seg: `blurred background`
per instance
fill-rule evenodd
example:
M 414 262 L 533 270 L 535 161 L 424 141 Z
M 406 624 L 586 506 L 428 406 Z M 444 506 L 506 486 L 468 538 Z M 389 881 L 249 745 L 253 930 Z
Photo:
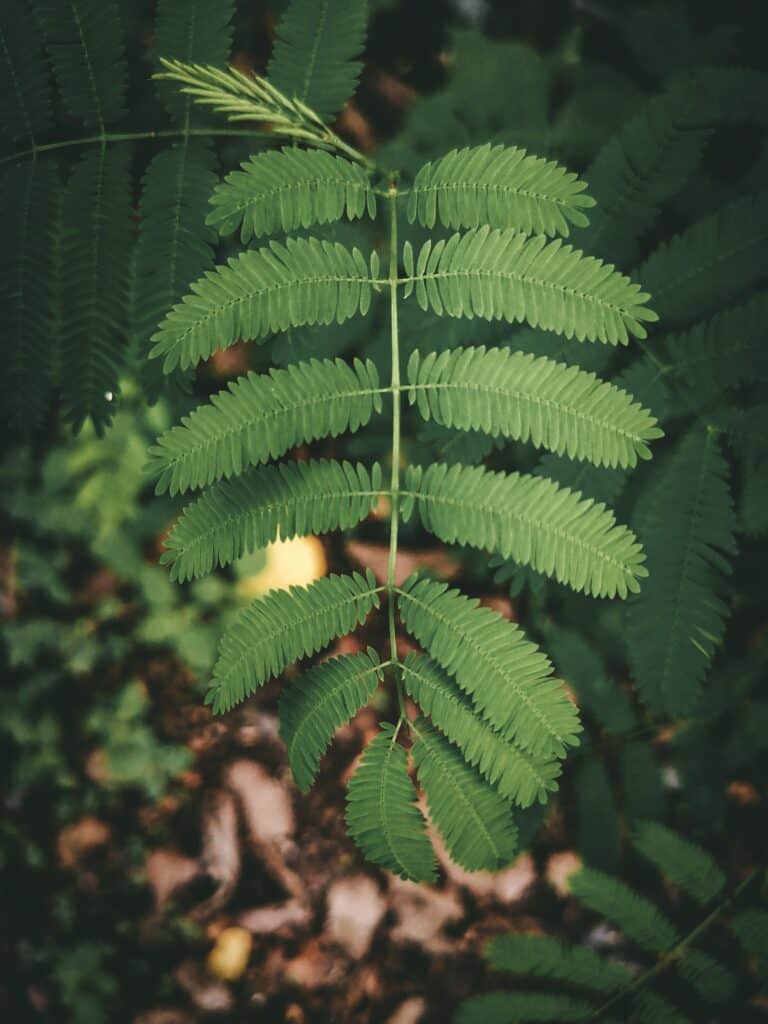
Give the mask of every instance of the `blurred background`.
M 722 431 L 732 498 L 729 553 L 721 591 L 730 619 L 695 714 L 651 715 L 630 687 L 622 607 L 577 597 L 531 573 L 475 553 L 438 547 L 412 523 L 405 531 L 399 572 L 431 567 L 545 639 L 559 670 L 586 708 L 586 743 L 566 768 L 560 794 L 520 822 L 525 846 L 518 860 L 499 875 L 466 875 L 448 863 L 437 887 L 406 884 L 364 864 L 343 831 L 344 784 L 386 704 L 385 695 L 340 732 L 310 796 L 300 797 L 290 779 L 275 717 L 279 685 L 269 685 L 231 714 L 214 720 L 202 703 L 220 634 L 245 603 L 270 589 L 365 565 L 384 573 L 386 525 L 373 517 L 348 538 L 306 538 L 271 546 L 208 578 L 178 587 L 156 563 L 181 498 L 155 497 L 144 467 L 152 440 L 202 399 L 244 372 L 312 356 L 365 353 L 385 365 L 385 317 L 292 333 L 260 347 L 240 345 L 211 359 L 196 378 L 162 384 L 145 359 L 152 325 L 117 319 L 123 350 L 97 431 L 67 405 L 67 379 L 79 370 L 51 333 L 39 357 L 21 359 L 11 331 L 4 356 L 12 423 L 0 441 L 0 603 L 4 692 L 0 752 L 4 785 L 0 861 L 4 879 L 0 1009 L 7 1021 L 139 1024 L 260 1021 L 417 1023 L 446 1022 L 462 999 L 491 985 L 481 951 L 489 935 L 539 929 L 621 953 L 621 937 L 570 900 L 564 879 L 580 859 L 643 883 L 624 841 L 633 818 L 665 820 L 707 845 L 736 880 L 764 856 L 766 736 L 764 579 L 768 509 L 763 342 L 768 234 L 764 203 L 753 207 L 745 250 L 697 315 L 682 314 L 679 332 L 738 303 L 754 302 L 748 347 L 733 353 L 696 335 L 685 350 L 704 353 L 690 371 L 584 345 L 573 359 L 610 377 L 631 372 L 633 393 L 666 419 L 662 455 L 703 417 Z M 746 69 L 754 79 L 701 78 L 704 114 L 665 109 L 667 141 L 655 139 L 654 185 L 635 198 L 626 179 L 600 253 L 629 269 L 672 236 L 766 185 L 765 10 L 753 0 L 721 4 L 473 0 L 374 0 L 360 89 L 339 120 L 336 131 L 408 178 L 422 163 L 454 147 L 491 141 L 523 146 L 586 173 L 605 145 L 696 69 Z M 150 77 L 157 57 L 154 3 L 119 0 L 128 73 L 126 113 L 114 131 L 164 130 L 169 119 Z M 408 421 L 408 456 L 535 470 L 532 452 Z M 514 342 L 509 326 L 438 320 L 407 307 L 402 328 L 404 349 Z M 133 287 L 149 287 L 154 269 L 142 254 L 142 179 L 161 142 L 141 137 L 129 142 L 124 259 L 138 261 Z M 238 2 L 231 55 L 236 67 L 264 71 L 283 3 Z M 16 263 L 13 176 L 25 145 L 12 137 L 4 144 L 6 250 L 0 260 L 7 279 Z M 643 483 L 628 485 L 607 470 L 579 482 L 595 498 L 621 496 L 622 519 L 630 521 Z M 754 961 L 739 984 L 739 1017 L 704 1009 L 700 1021 L 765 1020 Z M 381 457 L 390 430 L 385 418 L 359 435 L 323 447 L 344 457 Z M 218 175 L 268 141 L 219 135 L 210 151 Z M 38 56 L 43 43 L 31 8 L 9 4 L 19 46 Z M 52 119 L 38 141 L 53 143 L 85 134 L 55 99 Z M 54 199 L 82 155 L 74 145 L 51 153 Z M 561 356 L 562 344 L 526 332 L 527 349 Z M 341 225 L 339 237 L 379 241 L 377 227 Z M 645 152 L 644 122 L 636 122 L 627 163 Z M 90 229 L 74 218 L 70 238 Z M 19 422 L 36 403 L 32 427 Z

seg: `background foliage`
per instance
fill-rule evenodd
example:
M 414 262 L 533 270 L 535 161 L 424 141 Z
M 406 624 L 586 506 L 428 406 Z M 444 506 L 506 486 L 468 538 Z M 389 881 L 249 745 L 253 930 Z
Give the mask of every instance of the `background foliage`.
M 7 694 L 2 725 L 7 786 L 2 842 L 3 873 L 13 878 L 6 957 L 15 972 L 2 997 L 16 1019 L 133 1020 L 157 1006 L 179 1006 L 195 1020 L 207 1016 L 172 970 L 182 957 L 201 960 L 213 936 L 182 907 L 156 921 L 147 947 L 147 854 L 170 844 L 195 849 L 189 835 L 206 793 L 219 787 L 238 723 L 204 754 L 195 711 L 209 680 L 219 634 L 251 590 L 259 559 L 179 589 L 157 564 L 162 537 L 180 503 L 174 494 L 154 499 L 144 467 L 150 441 L 231 376 L 303 359 L 358 355 L 385 366 L 388 338 L 383 317 L 292 331 L 290 339 L 210 361 L 194 381 L 181 370 L 166 384 L 146 357 L 158 320 L 217 256 L 207 200 L 218 177 L 268 143 L 148 78 L 159 56 L 265 69 L 280 5 L 181 2 L 107 3 L 11 0 L 0 12 L 3 246 L 0 291 L 5 314 L 2 591 Z M 754 4 L 710 12 L 703 5 L 418 4 L 375 3 L 359 92 L 336 126 L 359 147 L 410 175 L 454 146 L 518 144 L 579 170 L 598 203 L 586 229 L 572 228 L 579 245 L 614 262 L 652 292 L 660 317 L 640 355 L 474 320 L 471 343 L 523 349 L 588 369 L 627 388 L 661 419 L 667 437 L 631 476 L 509 446 L 407 414 L 408 459 L 534 471 L 616 506 L 645 543 L 650 578 L 627 606 L 585 598 L 514 563 L 458 547 L 448 551 L 466 590 L 505 605 L 547 649 L 580 703 L 587 730 L 541 831 L 542 808 L 519 823 L 542 875 L 553 854 L 576 849 L 590 870 L 618 877 L 671 914 L 684 936 L 701 920 L 668 865 L 661 884 L 629 840 L 651 820 L 671 826 L 710 849 L 733 889 L 759 864 L 766 743 L 764 575 L 768 462 L 764 432 L 766 217 L 765 61 Z M 486 934 L 523 929 L 514 908 L 471 906 L 464 971 L 443 951 L 435 975 L 390 964 L 386 937 L 373 957 L 386 979 L 378 998 L 348 992 L 351 986 L 270 988 L 245 978 L 225 1013 L 280 1020 L 295 1003 L 308 1019 L 386 1020 L 404 976 L 412 993 L 428 992 L 427 1019 L 444 1020 L 464 996 L 499 987 L 477 959 Z M 713 1010 L 708 994 L 669 972 L 660 995 L 677 1010 L 637 1009 L 638 1019 L 759 1019 L 757 968 L 765 957 L 764 918 L 744 922 L 746 957 L 732 949 L 727 929 L 710 933 L 708 950 L 737 978 Z M 574 943 L 604 944 L 632 963 L 632 928 L 579 891 L 564 904 L 542 880 L 525 908 L 544 930 Z M 467 344 L 466 326 L 412 305 L 403 308 L 402 344 L 437 351 Z M 62 852 L 67 827 L 87 819 L 108 823 L 107 856 L 84 864 Z M 320 447 L 319 455 L 372 461 L 386 446 L 384 425 Z M 575 1019 L 557 1002 L 518 1004 L 515 1019 Z M 349 245 L 377 230 L 356 220 L 327 234 Z M 349 550 L 330 540 L 325 554 L 333 569 L 358 568 Z M 357 542 L 376 546 L 384 535 L 375 518 L 358 527 Z M 595 936 L 595 915 L 615 921 L 619 938 Z M 405 527 L 405 547 L 425 547 L 416 518 Z M 417 252 L 427 233 L 417 221 L 403 228 Z M 327 800 L 341 816 L 341 796 L 331 789 Z

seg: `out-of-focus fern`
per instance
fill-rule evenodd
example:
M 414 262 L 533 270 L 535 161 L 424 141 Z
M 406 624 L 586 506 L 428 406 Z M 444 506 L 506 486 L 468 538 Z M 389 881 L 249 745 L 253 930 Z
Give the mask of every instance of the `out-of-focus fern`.
M 683 713 L 695 705 L 709 662 L 724 633 L 727 606 L 722 598 L 723 574 L 730 570 L 729 556 L 734 553 L 733 508 L 728 486 L 728 470 L 715 433 L 698 429 L 683 438 L 638 507 L 636 528 L 646 541 L 650 570 L 647 586 L 632 602 L 628 612 L 628 646 L 634 677 L 645 702 L 656 712 L 673 715 Z
M 612 876 L 586 867 L 572 874 L 567 882 L 571 896 L 579 903 L 618 927 L 624 939 L 617 961 L 584 946 L 570 945 L 552 937 L 533 934 L 513 934 L 494 937 L 486 948 L 486 957 L 494 971 L 548 985 L 546 995 L 532 991 L 497 992 L 471 997 L 456 1011 L 455 1024 L 506 1024 L 511 1021 L 631 1020 L 654 1022 L 686 1022 L 700 1019 L 700 1007 L 712 1004 L 729 1009 L 738 984 L 730 968 L 699 947 L 709 930 L 721 926 L 754 878 L 754 874 L 741 881 L 724 898 L 725 877 L 708 852 L 660 825 L 642 824 L 636 836 L 639 851 L 650 858 L 671 881 L 678 882 L 701 903 L 705 916 L 683 937 L 665 912 L 638 892 Z M 742 911 L 734 916 L 732 926 L 748 951 L 761 945 L 753 939 L 762 922 L 745 919 L 745 914 L 762 915 L 765 911 Z M 682 982 L 674 1003 L 660 985 L 666 972 L 675 973 Z M 621 954 L 625 942 L 639 948 L 645 968 Z M 566 989 L 561 995 L 556 989 L 561 983 Z

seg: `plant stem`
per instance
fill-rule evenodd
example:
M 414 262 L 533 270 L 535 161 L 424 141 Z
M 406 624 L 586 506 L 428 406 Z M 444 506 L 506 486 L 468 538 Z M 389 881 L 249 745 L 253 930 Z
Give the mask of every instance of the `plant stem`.
M 391 469 L 390 488 L 390 539 L 387 578 L 390 658 L 397 662 L 397 644 L 395 614 L 395 575 L 398 543 L 399 515 L 400 455 L 400 371 L 398 309 L 398 256 L 397 189 L 393 180 L 387 193 L 390 206 L 389 272 L 390 306 L 392 417 Z M 405 718 L 405 701 L 398 668 L 395 668 L 395 678 L 400 716 Z
M 252 129 L 212 129 L 208 128 L 194 129 L 182 129 L 164 130 L 142 130 L 119 133 L 109 132 L 39 145 L 0 158 L 0 165 L 29 157 L 34 157 L 42 153 L 57 151 L 64 148 L 124 141 L 150 140 L 196 136 L 237 136 L 250 137 L 271 135 L 271 132 Z
M 716 906 L 689 934 L 670 950 L 660 955 L 656 964 L 636 977 L 629 985 L 618 992 L 594 1011 L 589 1019 L 597 1019 L 628 997 L 642 988 L 652 979 L 665 971 L 682 958 L 689 947 L 730 909 L 742 893 L 759 874 L 759 870 L 755 870 L 748 875 L 729 896 Z

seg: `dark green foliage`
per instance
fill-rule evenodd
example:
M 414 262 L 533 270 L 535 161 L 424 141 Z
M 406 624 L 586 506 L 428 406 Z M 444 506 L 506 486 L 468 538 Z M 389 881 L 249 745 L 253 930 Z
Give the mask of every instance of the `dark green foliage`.
M 644 950 L 653 953 L 659 953 L 674 946 L 679 940 L 678 933 L 668 918 L 646 899 L 619 880 L 594 869 L 584 868 L 572 877 L 570 884 L 573 895 L 587 907 L 618 926 L 620 930 Z
M 2 387 L 4 414 L 13 430 L 27 431 L 40 425 L 49 401 L 56 361 L 51 358 L 51 340 L 55 337 L 54 278 L 56 271 L 52 241 L 57 222 L 60 187 L 58 173 L 53 163 L 40 160 L 6 170 L 0 182 L 0 214 L 6 232 L 0 269 L 0 300 L 4 312 L 7 351 L 9 362 L 4 371 Z
M 362 66 L 358 59 L 365 39 L 367 7 L 366 0 L 294 0 L 279 26 L 273 55 L 267 69 L 267 78 L 286 96 L 295 97 L 316 112 L 322 120 L 329 121 L 354 91 Z
M 125 112 L 125 96 L 127 69 L 124 53 L 125 46 L 121 16 L 114 0 L 34 0 L 33 6 L 41 25 L 62 100 L 68 113 L 96 132 L 103 132 L 106 126 L 120 119 Z
M 154 50 L 158 57 L 204 64 L 223 65 L 229 58 L 232 35 L 231 23 L 235 8 L 234 0 L 217 0 L 213 3 L 208 0 L 159 0 L 157 7 Z M 184 127 L 199 123 L 202 111 L 168 82 L 158 82 L 158 91 L 164 106 L 175 122 Z M 205 205 L 195 202 L 194 210 L 200 211 Z M 182 145 L 190 145 L 187 137 Z
M 66 417 L 77 432 L 89 417 L 98 431 L 102 431 L 112 418 L 112 405 L 118 394 L 120 372 L 126 360 L 127 348 L 126 314 L 128 309 L 130 216 L 128 162 L 129 152 L 125 149 L 107 149 L 103 147 L 86 153 L 71 174 L 63 196 L 60 294 L 61 298 L 60 340 L 62 367 L 62 400 Z M 87 222 L 90 230 L 83 232 L 80 226 Z
M 139 360 L 146 360 L 152 335 L 166 310 L 181 298 L 188 285 L 213 264 L 215 235 L 203 222 L 202 211 L 216 179 L 214 174 L 215 160 L 210 147 L 203 143 L 186 140 L 161 152 L 153 158 L 143 177 L 140 209 L 141 231 L 133 266 L 134 326 L 137 336 Z
M 725 876 L 709 854 L 696 844 L 682 838 L 674 832 L 655 822 L 640 822 L 631 840 L 636 849 L 655 864 L 662 873 L 702 904 L 708 903 L 718 895 L 725 884 Z
M 7 140 L 34 144 L 37 135 L 46 131 L 50 124 L 51 112 L 50 88 L 47 71 L 35 24 L 27 7 L 21 0 L 5 0 L 0 11 L 0 131 Z
M 627 612 L 627 638 L 634 677 L 645 702 L 655 711 L 674 715 L 686 712 L 697 703 L 702 680 L 724 632 L 727 607 L 722 598 L 722 576 L 730 570 L 729 556 L 734 553 L 733 512 L 728 485 L 728 469 L 714 432 L 697 429 L 682 439 L 637 508 L 636 528 L 645 542 L 650 576 L 641 594 L 634 598 Z
M 768 257 L 768 193 L 738 199 L 702 220 L 658 248 L 637 270 L 639 281 L 654 295 L 654 308 L 668 327 L 707 315 L 741 295 L 750 286 L 764 278 Z
M 576 1019 L 686 1023 L 689 1019 L 701 1019 L 701 1008 L 690 1018 L 656 989 L 664 985 L 663 973 L 675 972 L 680 980 L 678 999 L 695 993 L 693 1005 L 721 1004 L 724 1011 L 737 989 L 737 980 L 730 968 L 699 947 L 710 929 L 723 927 L 725 914 L 750 881 L 743 882 L 728 900 L 712 904 L 725 880 L 707 853 L 671 831 L 647 823 L 641 830 L 656 861 L 693 890 L 705 914 L 683 939 L 669 918 L 653 903 L 615 877 L 585 867 L 570 876 L 568 884 L 572 897 L 619 928 L 625 940 L 639 947 L 647 966 L 637 965 L 635 952 L 624 954 L 618 946 L 616 961 L 584 945 L 570 945 L 552 937 L 535 934 L 500 935 L 489 942 L 484 953 L 492 969 L 513 976 L 518 984 L 524 979 L 546 985 L 546 992 L 496 992 L 471 997 L 457 1011 L 455 1022 L 482 1021 L 486 1024 L 504 1024 L 519 1020 L 562 1021 Z M 742 931 L 747 948 L 755 949 L 753 926 L 761 911 L 741 911 L 734 922 L 744 922 Z M 557 992 L 560 983 L 566 987 L 566 994 Z

